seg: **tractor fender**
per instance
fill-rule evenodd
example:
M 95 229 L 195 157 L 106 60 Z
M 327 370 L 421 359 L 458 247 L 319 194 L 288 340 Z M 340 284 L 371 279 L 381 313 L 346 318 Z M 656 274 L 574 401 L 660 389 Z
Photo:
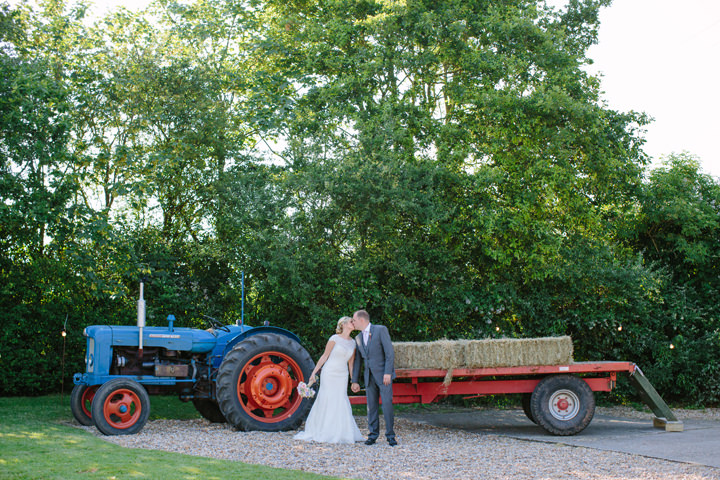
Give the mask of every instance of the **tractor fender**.
M 223 358 L 239 343 L 252 336 L 265 333 L 276 333 L 287 337 L 295 341 L 302 346 L 301 340 L 295 334 L 288 330 L 279 327 L 269 326 L 262 326 L 260 327 L 255 327 L 247 330 L 235 337 L 226 344 L 223 354 Z

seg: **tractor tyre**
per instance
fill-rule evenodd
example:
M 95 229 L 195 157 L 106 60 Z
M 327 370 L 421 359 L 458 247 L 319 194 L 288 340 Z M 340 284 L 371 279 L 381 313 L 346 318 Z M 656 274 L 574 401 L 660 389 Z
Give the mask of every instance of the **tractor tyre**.
M 91 414 L 94 422 L 99 431 L 106 435 L 125 435 L 134 434 L 141 430 L 147 421 L 150 413 L 150 401 L 148 393 L 141 384 L 133 380 L 121 378 L 117 378 L 107 382 L 99 387 L 92 402 Z
M 265 333 L 251 336 L 237 344 L 224 358 L 217 377 L 217 396 L 220 409 L 230 425 L 241 431 L 259 430 L 266 431 L 280 431 L 297 429 L 307 415 L 313 400 L 301 398 L 297 391 L 298 384 L 308 379 L 314 364 L 309 354 L 299 343 L 284 335 L 273 333 Z
M 522 407 L 524 412 L 528 419 L 532 421 L 533 423 L 538 424 L 532 413 L 530 404 L 531 400 L 531 393 L 522 393 Z
M 201 415 L 203 417 L 213 423 L 224 423 L 227 421 L 216 402 L 209 399 L 201 398 L 199 399 L 193 399 L 192 402 L 196 409 Z
M 97 385 L 90 386 L 86 385 L 75 385 L 70 396 L 70 403 L 71 411 L 75 419 L 82 425 L 89 426 L 93 425 L 91 410 L 92 402 L 98 388 Z
M 538 425 L 551 434 L 563 436 L 576 435 L 588 426 L 593 417 L 595 409 L 594 394 L 588 385 L 582 378 L 571 375 L 554 375 L 546 377 L 539 382 L 532 394 L 530 404 L 532 414 Z

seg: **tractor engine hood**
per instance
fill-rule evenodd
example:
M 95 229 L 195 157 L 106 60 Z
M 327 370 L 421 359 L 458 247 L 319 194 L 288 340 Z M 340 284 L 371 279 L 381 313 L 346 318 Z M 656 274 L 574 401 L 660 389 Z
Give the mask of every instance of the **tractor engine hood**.
M 217 337 L 210 331 L 187 328 L 175 328 L 171 330 L 166 327 L 144 327 L 143 332 L 143 342 L 145 347 L 159 347 L 171 350 L 183 351 L 195 353 L 206 353 L 211 351 L 217 343 Z M 114 326 L 96 325 L 87 327 L 85 331 L 86 336 L 94 338 L 98 341 L 104 341 L 113 346 L 139 346 L 139 328 L 134 326 Z

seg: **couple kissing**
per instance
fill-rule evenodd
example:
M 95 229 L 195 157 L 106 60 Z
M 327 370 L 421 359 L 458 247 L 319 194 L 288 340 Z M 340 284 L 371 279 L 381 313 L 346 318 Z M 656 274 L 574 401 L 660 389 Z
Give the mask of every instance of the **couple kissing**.
M 351 389 L 355 394 L 361 390 L 359 381 L 362 363 L 364 367 L 363 378 L 366 390 L 368 426 L 369 432 L 365 445 L 373 445 L 380 435 L 379 412 L 381 399 L 385 426 L 385 436 L 390 447 L 397 445 L 394 428 L 392 381 L 395 377 L 394 364 L 394 352 L 388 330 L 385 326 L 373 324 L 367 311 L 358 309 L 352 317 L 343 317 L 337 322 L 336 334 L 330 338 L 323 353 L 312 372 L 308 386 L 313 384 L 317 373 L 321 372 L 321 381 L 317 397 L 305 423 L 305 430 L 295 435 L 295 439 L 329 443 L 355 443 L 364 439 L 352 415 L 352 411 L 347 392 L 348 379 L 351 375 Z M 350 335 L 354 330 L 360 331 L 353 341 Z

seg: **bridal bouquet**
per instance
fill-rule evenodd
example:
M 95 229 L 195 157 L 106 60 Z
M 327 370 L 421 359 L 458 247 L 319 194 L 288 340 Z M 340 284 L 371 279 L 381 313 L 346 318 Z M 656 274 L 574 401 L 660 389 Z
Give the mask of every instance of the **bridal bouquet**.
M 300 382 L 297 387 L 298 394 L 302 397 L 305 398 L 312 398 L 314 397 L 316 393 L 314 389 L 313 388 L 308 386 L 305 382 Z

